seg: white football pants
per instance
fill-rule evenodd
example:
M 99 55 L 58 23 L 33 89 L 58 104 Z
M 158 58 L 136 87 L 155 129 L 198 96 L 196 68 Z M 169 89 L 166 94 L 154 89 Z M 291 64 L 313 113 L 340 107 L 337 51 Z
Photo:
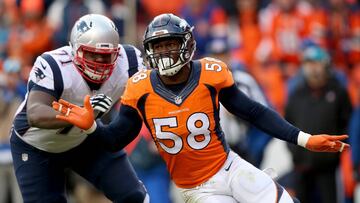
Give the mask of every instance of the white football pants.
M 186 203 L 293 203 L 293 200 L 285 189 L 274 181 L 269 175 L 257 168 L 238 156 L 235 152 L 230 151 L 227 159 L 223 167 L 212 177 L 206 182 L 193 188 L 187 189 L 179 188 L 183 198 Z

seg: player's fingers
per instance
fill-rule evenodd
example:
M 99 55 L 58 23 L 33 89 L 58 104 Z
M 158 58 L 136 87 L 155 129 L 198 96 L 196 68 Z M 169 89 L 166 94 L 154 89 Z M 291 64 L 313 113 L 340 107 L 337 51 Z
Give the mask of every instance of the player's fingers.
M 95 105 L 99 103 L 104 103 L 108 105 L 111 105 L 112 103 L 112 99 L 107 97 L 108 98 L 102 98 L 96 99 L 98 98 L 93 99 L 93 98 L 90 99 L 90 103 L 93 105 Z
M 345 143 L 341 143 L 341 148 L 340 146 L 339 152 L 342 152 L 343 151 L 345 147 Z
M 319 151 L 330 152 L 341 152 L 349 148 L 351 146 L 348 144 L 344 143 L 340 141 L 329 141 L 325 147 L 321 150 Z
M 69 118 L 65 116 L 61 115 L 56 115 L 56 119 L 64 121 L 69 122 Z
M 341 148 L 340 152 L 345 151 L 349 149 L 350 149 L 350 145 L 345 143 L 343 143 L 344 145 L 342 149 Z
M 95 105 L 93 106 L 100 106 L 104 108 L 110 108 L 111 105 L 107 104 L 109 103 L 104 102 L 100 102 Z
M 63 106 L 64 105 L 60 104 L 59 105 L 58 111 L 61 112 L 62 112 L 62 108 Z
M 52 104 L 52 108 L 57 111 L 59 111 L 59 108 L 61 104 L 57 103 L 59 102 L 53 101 Z
M 84 99 L 84 107 L 88 110 L 92 110 L 92 107 L 90 101 L 90 95 L 86 95 Z
M 65 100 L 61 99 L 60 98 L 58 102 L 63 105 L 69 108 L 71 108 L 75 106 L 77 106 Z
M 102 98 L 106 97 L 106 95 L 102 93 L 95 95 L 91 98 Z
M 65 114 L 66 117 L 69 116 L 69 115 L 71 111 L 70 107 L 69 109 L 68 107 L 67 110 Z
M 336 136 L 338 135 L 334 135 L 332 136 L 326 136 L 327 139 L 333 141 L 337 141 L 344 140 L 348 138 L 348 135 L 340 135 Z
M 336 141 L 336 144 L 335 149 L 340 152 L 342 152 L 342 151 L 347 149 L 351 146 L 350 145 L 339 141 Z
M 107 110 L 107 109 L 99 106 L 95 106 L 93 109 L 98 111 L 103 112 L 105 113 Z
M 53 102 L 52 106 L 54 110 L 55 110 L 63 114 L 67 114 L 65 113 L 71 109 L 67 107 L 66 107 L 59 103 L 55 102 Z
M 101 101 L 98 103 L 105 105 L 110 106 L 112 102 L 109 100 L 106 99 Z

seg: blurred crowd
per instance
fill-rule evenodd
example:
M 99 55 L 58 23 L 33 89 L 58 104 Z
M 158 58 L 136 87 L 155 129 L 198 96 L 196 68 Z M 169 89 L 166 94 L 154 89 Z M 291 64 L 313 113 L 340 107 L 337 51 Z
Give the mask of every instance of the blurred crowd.
M 168 1 L 156 0 L 0 0 L 0 203 L 21 202 L 11 166 L 11 156 L 9 151 L 8 134 L 16 108 L 25 95 L 27 78 L 36 57 L 46 51 L 68 44 L 69 31 L 77 19 L 86 13 L 99 13 L 110 17 L 118 28 L 122 43 L 134 44 L 142 50 L 142 39 L 145 27 L 154 16 L 163 13 L 173 13 L 179 15 L 193 25 L 197 44 L 196 58 L 211 56 L 222 59 L 235 71 L 243 71 L 255 80 L 238 80 L 247 91 L 255 81 L 264 97 L 264 103 L 274 109 L 295 125 L 309 133 L 350 134 L 349 142 L 352 146 L 351 151 L 333 155 L 305 153 L 304 150 L 292 145 L 288 146 L 293 162 L 293 169 L 283 177 L 279 177 L 279 181 L 304 203 L 355 202 L 353 197 L 356 185 L 360 183 L 360 3 L 355 0 L 176 0 Z M 177 202 L 176 193 L 172 191 L 171 183 L 164 164 L 157 154 L 148 132 L 144 129 L 141 134 L 127 149 L 134 167 L 148 189 L 154 203 Z M 260 135 L 248 127 L 232 130 L 231 146 L 246 159 L 259 166 L 270 138 L 266 135 Z M 69 174 L 69 182 L 74 202 L 107 202 L 95 189 L 91 188 L 78 177 Z M 236 139 L 237 135 L 249 137 L 244 139 Z M 245 121 L 235 121 L 239 125 Z M 276 157 L 280 163 L 282 157 Z

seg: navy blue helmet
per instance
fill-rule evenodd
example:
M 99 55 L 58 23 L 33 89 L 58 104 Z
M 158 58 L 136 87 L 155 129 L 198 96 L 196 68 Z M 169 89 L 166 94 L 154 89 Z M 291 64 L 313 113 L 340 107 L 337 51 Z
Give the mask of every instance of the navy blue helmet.
M 196 47 L 196 43 L 192 31 L 194 27 L 192 27 L 183 19 L 173 14 L 163 14 L 156 16 L 148 26 L 145 32 L 144 39 L 143 43 L 146 54 L 147 59 L 151 67 L 151 68 L 158 69 L 161 75 L 172 76 L 176 74 L 183 66 L 190 62 L 194 54 Z M 165 53 L 154 53 L 153 45 L 157 42 L 169 39 L 178 39 L 180 43 L 180 48 L 177 50 L 171 50 Z M 176 60 L 171 56 L 177 54 Z

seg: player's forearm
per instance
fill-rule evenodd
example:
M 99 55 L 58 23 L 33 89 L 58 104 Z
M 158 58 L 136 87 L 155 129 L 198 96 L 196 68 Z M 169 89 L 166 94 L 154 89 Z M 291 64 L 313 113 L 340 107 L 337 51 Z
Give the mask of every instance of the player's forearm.
M 58 113 L 51 107 L 43 104 L 33 104 L 35 105 L 28 106 L 27 112 L 27 116 L 28 120 L 30 126 L 35 127 L 47 129 L 58 129 L 66 127 L 71 126 L 68 122 L 62 121 L 55 118 Z
M 282 118 L 279 114 L 272 110 L 250 99 L 236 88 L 236 86 L 232 86 L 221 90 L 219 98 L 220 101 L 228 111 L 239 117 L 248 121 L 260 129 L 272 136 L 298 145 L 298 137 L 300 130 L 292 125 Z
M 255 119 L 251 122 L 260 129 L 269 134 L 277 138 L 294 144 L 298 144 L 304 147 L 306 143 L 308 138 L 308 134 L 302 133 L 299 129 L 292 125 L 282 118 L 279 114 L 274 111 L 270 109 L 265 109 L 263 113 L 258 115 Z
M 94 132 L 89 136 L 96 136 L 100 141 L 103 146 L 110 151 L 117 151 L 124 148 L 127 145 L 133 140 L 134 140 L 139 133 L 141 129 L 142 125 L 142 121 L 136 110 L 130 107 L 123 105 L 120 109 L 119 115 L 108 125 L 104 125 L 100 122 L 97 122 L 97 126 Z

